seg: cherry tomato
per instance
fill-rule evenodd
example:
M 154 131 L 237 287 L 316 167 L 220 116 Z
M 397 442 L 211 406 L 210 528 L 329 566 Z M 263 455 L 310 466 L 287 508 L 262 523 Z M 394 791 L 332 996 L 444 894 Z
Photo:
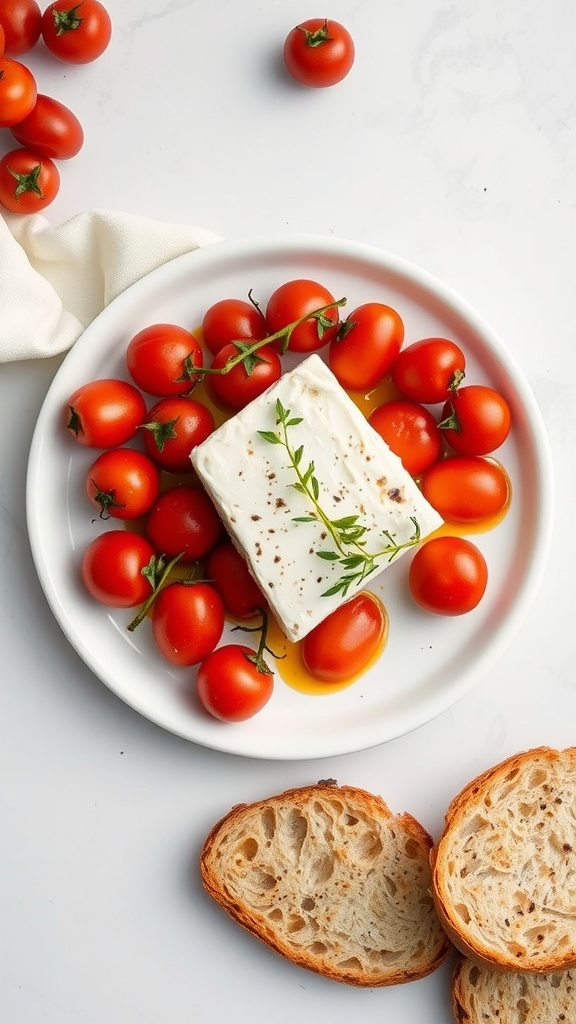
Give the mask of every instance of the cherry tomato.
M 356 676 L 366 668 L 377 651 L 384 635 L 385 619 L 381 604 L 374 595 L 363 591 L 352 598 L 329 615 L 303 639 L 301 650 L 303 662 L 308 672 L 317 679 L 332 683 L 345 681 Z
M 60 177 L 57 167 L 50 158 L 40 156 L 30 150 L 22 148 L 13 150 L 4 155 L 0 161 L 0 203 L 13 213 L 26 214 L 37 212 L 47 207 L 57 196 L 60 185 Z
M 203 367 L 203 355 L 201 346 L 197 338 L 189 331 L 178 325 L 166 323 L 159 323 L 148 326 L 137 333 L 130 341 L 126 350 L 126 360 L 127 368 L 133 380 L 141 389 L 149 394 L 160 397 L 182 394 L 189 392 L 196 378 L 193 372 L 193 367 Z
M 31 71 L 21 63 L 8 57 L 0 57 L 0 127 L 10 127 L 27 117 L 32 110 L 36 102 L 37 88 L 35 79 Z
M 190 458 L 191 450 L 208 437 L 215 428 L 214 416 L 207 406 L 195 399 L 181 396 L 163 398 L 149 410 L 143 433 L 143 442 L 149 456 L 160 467 L 168 472 L 179 473 L 192 473 Z
M 244 557 L 229 539 L 225 539 L 212 549 L 207 558 L 206 565 L 206 575 L 214 584 L 221 596 L 227 613 L 239 620 L 250 620 L 259 609 L 265 608 L 267 601 L 249 571 Z
M 81 150 L 84 140 L 84 134 L 80 122 L 69 108 L 49 96 L 38 94 L 35 105 L 27 117 L 11 128 L 12 136 L 23 146 L 28 147 L 41 156 L 56 159 L 68 159 L 74 157 Z
M 344 79 L 351 69 L 355 58 L 355 46 L 349 31 L 336 21 L 319 18 L 314 18 L 303 22 L 290 31 L 284 43 L 283 54 L 285 66 L 294 79 L 306 86 L 319 88 L 332 86 Z
M 439 458 L 442 450 L 442 436 L 436 420 L 431 411 L 418 403 L 398 398 L 385 403 L 376 408 L 369 418 L 370 424 L 385 441 L 393 452 L 399 456 L 405 469 L 413 476 L 419 475 Z
M 334 296 L 322 285 L 314 281 L 306 279 L 297 279 L 282 284 L 270 295 L 265 314 L 268 334 L 274 334 L 291 324 L 335 302 Z M 339 312 L 337 307 L 333 307 L 317 315 L 308 318 L 291 332 L 287 349 L 296 352 L 309 352 L 317 350 L 332 341 L 338 330 Z
M 126 443 L 134 437 L 140 425 L 146 421 L 147 414 L 145 400 L 135 386 L 121 379 L 105 378 L 84 384 L 71 395 L 66 406 L 67 428 L 76 441 L 84 446 L 104 449 L 117 447 Z
M 398 313 L 391 307 L 379 302 L 370 302 L 357 307 L 342 324 L 336 337 L 330 344 L 329 355 L 329 365 L 341 385 L 348 390 L 365 391 L 373 389 L 389 372 L 401 348 L 404 337 L 404 324 Z
M 502 445 L 508 436 L 511 426 L 511 414 L 509 406 L 503 396 L 492 388 L 482 385 L 470 385 L 459 389 L 453 399 L 444 404 L 440 425 L 446 442 L 459 454 L 472 455 L 485 455 L 494 451 Z
M 509 500 L 509 482 L 506 474 L 499 464 L 478 456 L 463 456 L 455 455 L 438 461 L 424 472 L 420 484 L 422 492 L 431 505 L 435 508 L 446 522 L 475 523 L 494 518 L 505 508 Z
M 181 553 L 181 563 L 194 561 L 206 555 L 219 539 L 222 531 L 222 525 L 214 506 L 205 491 L 201 487 L 180 485 L 169 489 L 160 495 L 149 511 L 146 520 L 145 533 L 157 553 L 171 559 Z
M 88 591 L 96 600 L 105 605 L 120 608 L 129 608 L 143 603 L 150 595 L 152 591 L 150 582 L 143 572 L 155 556 L 149 541 L 137 534 L 121 529 L 102 533 L 90 543 L 84 553 L 81 569 L 82 579 Z
M 488 575 L 487 565 L 484 557 L 476 545 L 464 538 L 448 536 L 439 536 L 426 542 L 417 550 L 410 563 L 409 576 L 409 587 L 414 600 L 422 609 L 436 614 L 457 615 L 468 613 L 478 605 L 486 590 Z
M 0 7 L 0 27 L 3 31 L 5 39 L 4 47 L 6 53 L 15 56 L 27 52 L 33 48 L 40 38 L 42 16 L 40 8 L 36 0 L 2 0 Z
M 212 394 L 218 402 L 236 411 L 242 409 L 251 401 L 263 393 L 272 384 L 279 380 L 282 373 L 281 357 L 272 345 L 264 345 L 244 361 L 239 362 L 225 373 L 210 374 L 207 378 Z M 220 369 L 242 351 L 238 343 L 230 343 L 221 348 L 212 361 L 211 369 Z
M 236 340 L 263 340 L 267 335 L 266 322 L 262 313 L 253 302 L 231 298 L 218 301 L 208 308 L 202 322 L 202 332 L 205 345 L 212 354 L 216 355 L 224 345 Z
M 56 0 L 45 9 L 42 18 L 41 33 L 45 44 L 52 54 L 64 62 L 74 64 L 83 64 L 92 62 L 102 55 L 110 42 L 112 31 L 111 19 L 105 7 L 96 0 Z
M 215 649 L 222 635 L 225 622 L 224 606 L 216 589 L 207 582 L 173 582 L 162 588 L 154 601 L 152 615 L 152 631 L 155 642 L 161 654 L 171 663 L 181 666 L 196 665 Z
M 421 403 L 432 404 L 446 401 L 456 392 L 464 377 L 466 364 L 465 355 L 456 343 L 440 336 L 422 339 L 409 345 L 400 352 L 392 368 L 391 374 L 393 383 L 404 396 Z
M 268 671 L 262 671 L 255 662 L 255 652 L 247 646 L 238 644 L 228 644 L 217 648 L 200 664 L 197 676 L 197 695 L 204 708 L 213 716 L 225 722 L 240 722 L 255 716 L 266 704 L 272 695 L 274 683 L 273 674 Z
M 110 517 L 123 520 L 134 519 L 145 514 L 157 498 L 160 487 L 160 474 L 158 469 L 149 458 L 138 450 L 127 448 L 114 448 L 104 452 L 94 461 L 86 476 L 86 492 L 91 502 L 99 511 L 100 517 L 106 519 Z

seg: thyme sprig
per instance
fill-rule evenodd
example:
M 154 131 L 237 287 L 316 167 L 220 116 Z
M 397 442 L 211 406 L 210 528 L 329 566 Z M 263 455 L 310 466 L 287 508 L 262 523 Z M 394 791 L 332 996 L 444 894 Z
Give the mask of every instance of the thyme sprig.
M 313 460 L 306 461 L 303 444 L 295 448 L 290 438 L 290 430 L 302 422 L 304 417 L 294 416 L 278 399 L 275 404 L 277 431 L 258 431 L 259 435 L 269 443 L 283 446 L 288 457 L 289 465 L 297 479 L 289 485 L 307 498 L 311 506 L 311 513 L 293 518 L 294 522 L 319 524 L 332 539 L 334 545 L 333 549 L 321 549 L 315 552 L 323 560 L 339 563 L 343 572 L 339 579 L 320 596 L 327 596 L 338 594 L 346 596 L 352 586 L 359 586 L 364 580 L 378 569 L 380 561 L 385 560 L 389 563 L 403 550 L 416 545 L 420 539 L 420 526 L 415 516 L 410 517 L 414 527 L 411 537 L 403 543 L 396 543 L 395 536 L 387 530 L 383 530 L 384 546 L 374 553 L 365 549 L 369 528 L 361 522 L 357 513 L 332 520 L 321 506 L 320 499 L 320 485 Z

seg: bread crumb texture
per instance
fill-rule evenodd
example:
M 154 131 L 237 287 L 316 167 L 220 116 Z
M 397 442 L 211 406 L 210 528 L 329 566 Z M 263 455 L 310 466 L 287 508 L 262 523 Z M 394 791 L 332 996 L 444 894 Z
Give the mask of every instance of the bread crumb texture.
M 240 924 L 292 962 L 338 981 L 358 986 L 379 986 L 411 981 L 433 972 L 446 958 L 451 947 L 437 917 L 430 893 L 431 877 L 429 862 L 431 838 L 411 815 L 393 816 L 381 799 L 356 788 L 320 785 L 293 790 L 258 803 L 236 807 L 214 828 L 206 841 L 201 860 L 202 881 L 210 895 Z
M 576 974 L 569 970 L 548 974 L 505 972 L 480 967 L 463 957 L 457 963 L 453 973 L 452 988 L 454 1015 L 459 1024 L 574 1024 L 576 1020 Z
M 434 859 L 433 890 L 439 914 L 456 947 L 479 963 L 505 970 L 551 972 L 576 966 L 576 747 L 558 751 L 543 747 L 515 755 L 473 780 L 451 803 Z M 510 1020 L 524 1021 L 521 1015 Z

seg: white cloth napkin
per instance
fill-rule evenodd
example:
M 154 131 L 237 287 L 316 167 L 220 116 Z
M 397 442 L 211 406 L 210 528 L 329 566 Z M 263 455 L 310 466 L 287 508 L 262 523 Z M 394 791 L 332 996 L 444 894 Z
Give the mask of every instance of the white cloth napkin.
M 161 222 L 134 215 L 107 210 L 95 210 L 80 213 L 59 226 L 51 227 L 43 214 L 17 215 L 6 212 L 0 216 L 0 362 L 47 357 L 66 351 L 101 310 L 133 282 L 174 257 L 219 240 L 218 236 L 202 228 Z

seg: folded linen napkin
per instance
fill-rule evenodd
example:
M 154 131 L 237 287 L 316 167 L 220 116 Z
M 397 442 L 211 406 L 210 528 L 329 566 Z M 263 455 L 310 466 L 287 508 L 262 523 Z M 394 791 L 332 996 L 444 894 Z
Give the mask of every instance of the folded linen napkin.
M 47 357 L 66 351 L 101 310 L 133 282 L 174 257 L 219 240 L 218 236 L 202 228 L 161 222 L 134 215 L 102 209 L 80 213 L 59 226 L 51 227 L 42 214 L 20 216 L 6 212 L 0 216 L 0 362 Z

